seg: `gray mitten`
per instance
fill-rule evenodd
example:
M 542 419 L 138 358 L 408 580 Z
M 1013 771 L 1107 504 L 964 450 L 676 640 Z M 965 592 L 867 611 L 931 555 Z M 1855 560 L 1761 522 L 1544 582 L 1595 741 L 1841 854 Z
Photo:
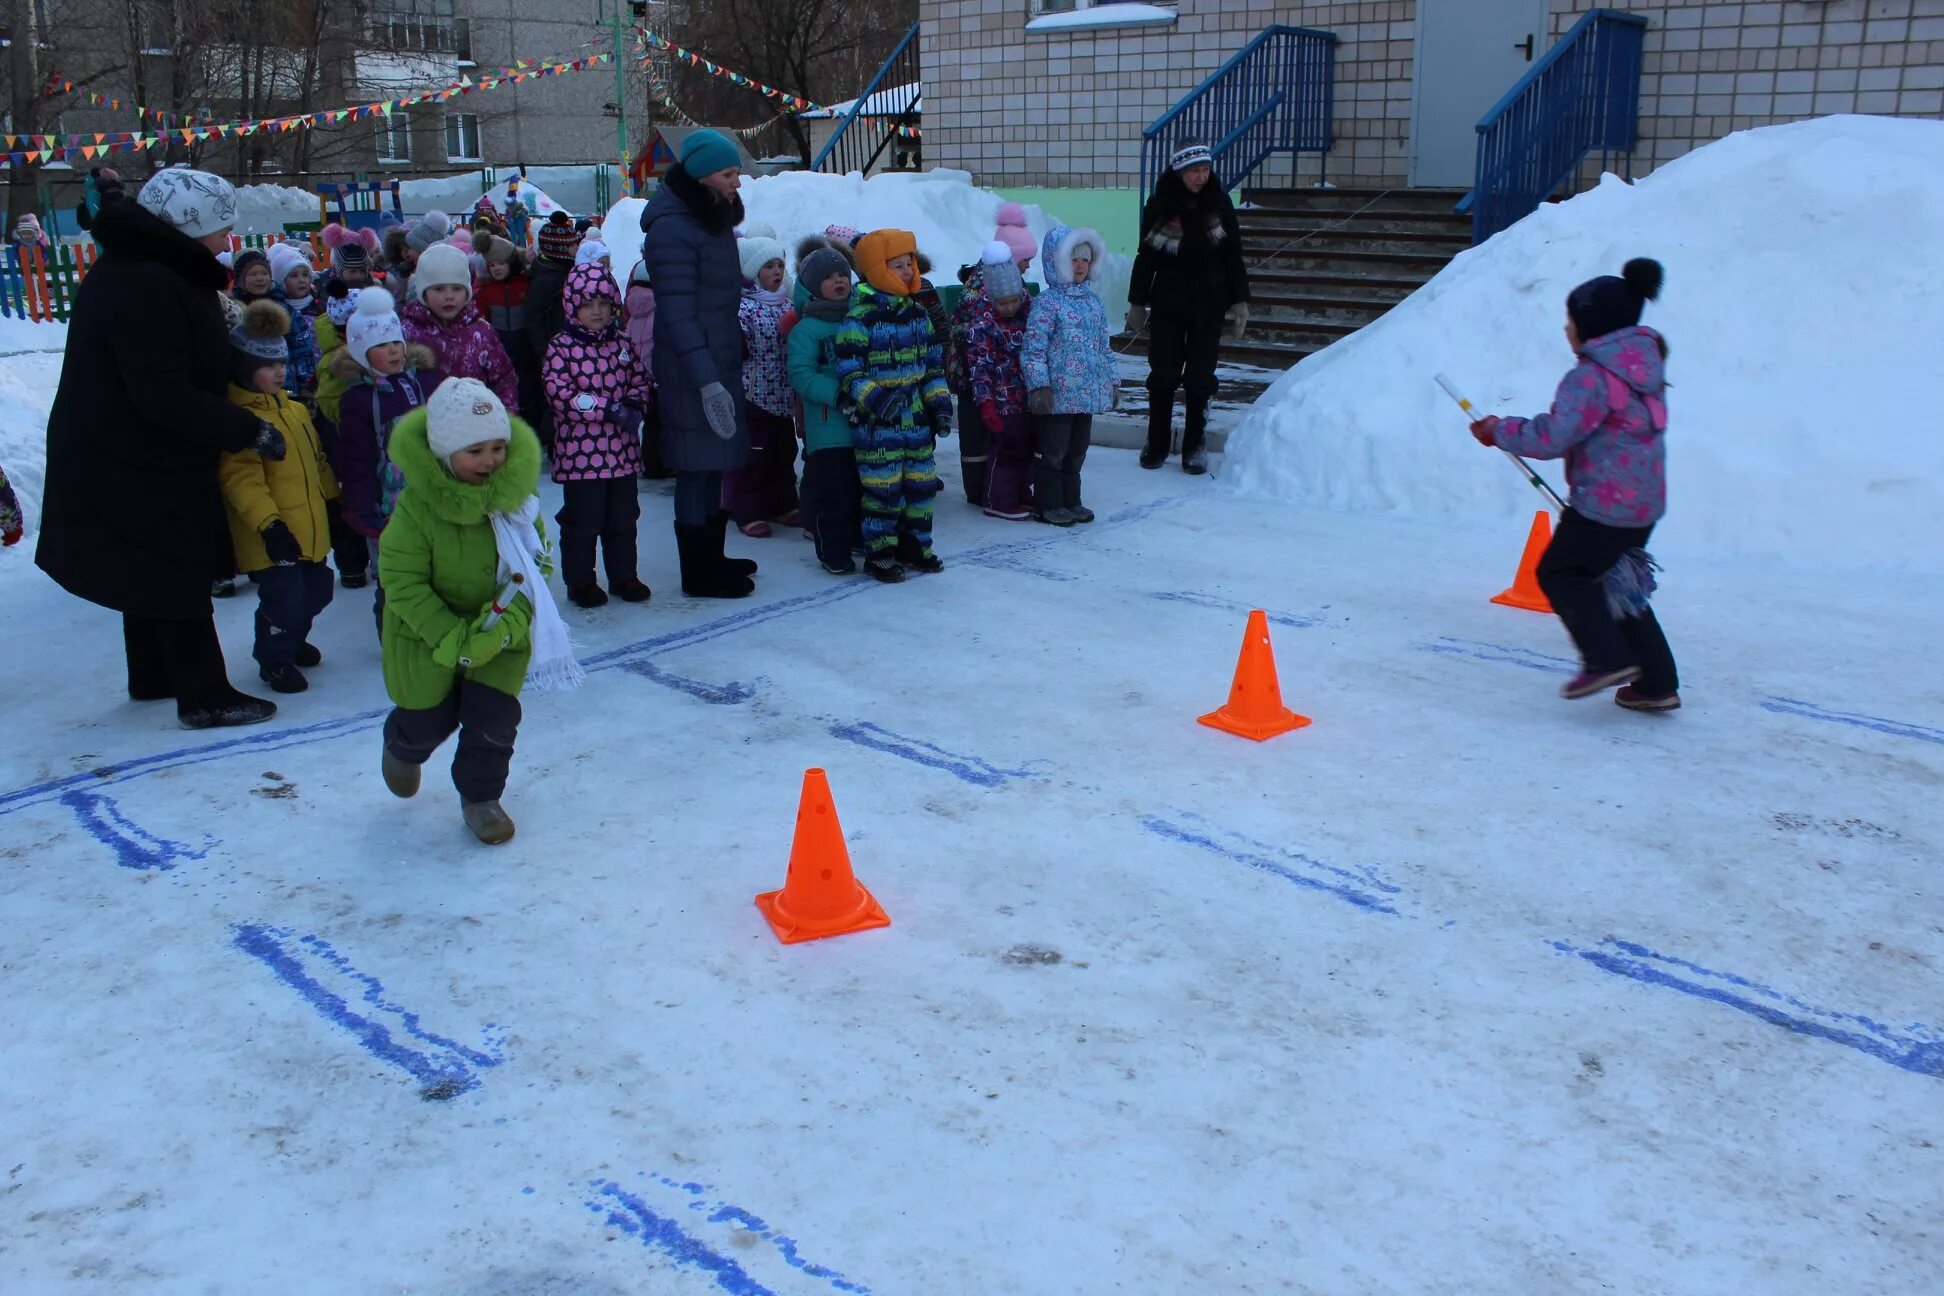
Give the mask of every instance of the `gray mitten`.
M 736 411 L 734 398 L 720 382 L 705 385 L 700 391 L 706 419 L 712 431 L 723 441 L 733 440 L 737 431 Z
M 1245 333 L 1249 318 L 1249 305 L 1245 302 L 1238 302 L 1230 310 L 1231 322 L 1230 339 L 1234 341 L 1240 341 Z

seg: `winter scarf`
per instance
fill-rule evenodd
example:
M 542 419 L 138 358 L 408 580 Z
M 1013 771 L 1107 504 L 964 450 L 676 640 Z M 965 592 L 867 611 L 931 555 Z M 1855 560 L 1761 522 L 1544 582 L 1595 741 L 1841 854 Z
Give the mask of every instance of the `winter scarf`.
M 542 691 L 567 691 L 585 683 L 585 671 L 579 664 L 565 623 L 560 614 L 542 564 L 551 565 L 547 543 L 536 525 L 540 504 L 538 495 L 529 495 L 515 511 L 492 511 L 488 513 L 499 555 L 501 588 L 517 573 L 521 578 L 520 591 L 528 597 L 532 610 L 529 638 L 531 652 L 524 685 Z

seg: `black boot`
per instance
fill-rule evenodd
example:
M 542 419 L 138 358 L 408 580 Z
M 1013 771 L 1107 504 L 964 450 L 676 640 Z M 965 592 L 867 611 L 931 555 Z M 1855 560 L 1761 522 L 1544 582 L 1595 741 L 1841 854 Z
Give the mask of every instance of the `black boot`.
M 1207 415 L 1207 398 L 1190 395 L 1187 404 L 1182 451 L 1184 471 L 1192 475 L 1201 475 L 1208 469 L 1205 446 Z
M 707 526 L 711 533 L 714 552 L 719 562 L 731 575 L 746 578 L 753 577 L 759 570 L 758 564 L 752 560 L 728 557 L 724 552 L 727 528 L 731 518 L 727 511 L 714 514 Z
M 754 585 L 748 577 L 725 570 L 721 565 L 720 550 L 721 532 L 715 523 L 689 527 L 679 522 L 674 525 L 684 593 L 691 597 L 706 598 L 741 598 L 753 593 Z
M 1145 445 L 1138 461 L 1143 469 L 1158 469 L 1167 459 L 1171 448 L 1173 393 L 1169 392 L 1166 399 L 1150 394 L 1149 419 Z

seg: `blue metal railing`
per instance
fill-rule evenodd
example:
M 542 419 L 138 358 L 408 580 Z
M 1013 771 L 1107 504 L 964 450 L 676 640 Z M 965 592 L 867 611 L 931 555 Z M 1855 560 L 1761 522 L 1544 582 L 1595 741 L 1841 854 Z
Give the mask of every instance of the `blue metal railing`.
M 852 102 L 837 129 L 811 163 L 811 171 L 845 174 L 854 171 L 866 174 L 894 140 L 914 138 L 900 133 L 904 128 L 918 128 L 922 92 L 919 38 L 920 24 L 913 24 L 861 93 Z M 874 136 L 868 128 L 874 123 L 883 124 L 882 134 Z M 861 116 L 866 126 L 854 130 Z
M 1334 71 L 1337 36 L 1331 32 L 1277 25 L 1263 31 L 1143 132 L 1140 198 L 1144 201 L 1165 169 L 1168 155 L 1185 143 L 1200 142 L 1210 145 L 1221 182 L 1233 189 L 1273 154 L 1313 152 L 1325 158 L 1332 144 Z
M 1629 169 L 1638 134 L 1639 96 L 1646 17 L 1604 7 L 1587 12 L 1479 122 L 1475 185 L 1455 210 L 1472 214 L 1475 245 L 1526 216 L 1572 178 L 1590 153 L 1600 151 L 1603 167 L 1615 153 L 1628 154 Z

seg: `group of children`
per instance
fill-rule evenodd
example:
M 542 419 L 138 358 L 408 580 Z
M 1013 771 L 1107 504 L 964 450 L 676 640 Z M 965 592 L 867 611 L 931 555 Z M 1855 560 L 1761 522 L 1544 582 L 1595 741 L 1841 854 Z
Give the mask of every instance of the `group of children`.
M 912 233 L 888 228 L 864 234 L 836 225 L 799 243 L 792 289 L 782 246 L 768 227 L 747 224 L 738 234 L 745 287 L 740 309 L 752 448 L 748 465 L 725 481 L 725 503 L 745 535 L 768 536 L 775 525 L 801 525 L 826 571 L 853 574 L 859 552 L 870 575 L 887 583 L 944 567 L 932 546 L 937 438 L 959 431 L 965 496 L 991 517 L 1068 526 L 1094 520 L 1081 498 L 1081 475 L 1094 417 L 1116 406 L 1117 383 L 1104 307 L 1090 285 L 1105 254 L 1100 237 L 1091 230 L 1056 227 L 1042 243 L 1047 290 L 1034 297 L 1024 281 L 1036 251 L 1018 204 L 1002 204 L 994 239 L 959 274 L 963 294 L 949 317 Z M 800 497 L 794 463 L 799 438 L 804 452 Z

